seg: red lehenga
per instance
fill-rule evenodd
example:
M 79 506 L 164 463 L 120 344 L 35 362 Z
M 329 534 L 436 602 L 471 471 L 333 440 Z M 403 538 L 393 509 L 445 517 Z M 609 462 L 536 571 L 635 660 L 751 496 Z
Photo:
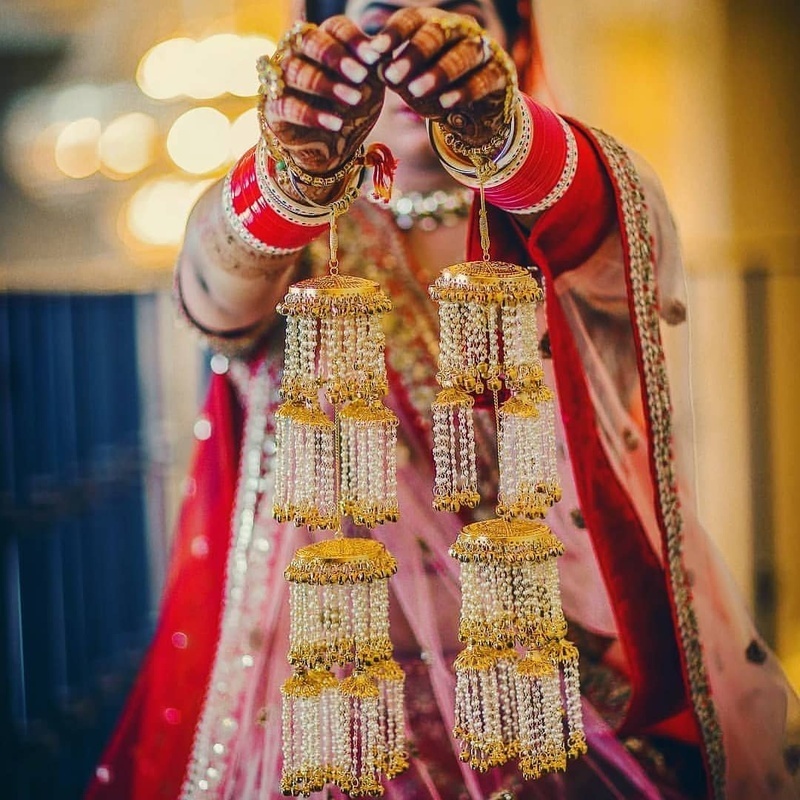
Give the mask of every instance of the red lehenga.
M 428 410 L 435 391 L 436 316 L 398 232 L 382 210 L 359 203 L 342 223 L 342 271 L 376 277 L 395 302 L 386 330 L 391 403 L 401 420 L 402 440 L 398 480 L 401 520 L 380 533 L 400 562 L 393 584 L 396 611 L 413 633 L 418 652 L 406 655 L 410 770 L 385 787 L 394 798 L 645 798 L 672 797 L 791 798 L 800 795 L 798 704 L 773 655 L 761 643 L 713 546 L 696 521 L 689 469 L 680 446 L 686 419 L 672 409 L 661 331 L 662 322 L 679 330 L 685 317 L 680 260 L 669 214 L 655 178 L 609 137 L 574 126 L 582 145 L 577 182 L 557 207 L 542 216 L 527 239 L 511 216 L 490 208 L 494 256 L 539 267 L 548 290 L 542 347 L 560 407 L 559 462 L 565 497 L 547 519 L 568 550 L 560 565 L 564 606 L 582 653 L 583 691 L 589 753 L 562 773 L 525 784 L 511 768 L 478 775 L 459 762 L 450 735 L 454 680 L 442 634 L 459 603 L 457 565 L 446 553 L 464 520 L 430 510 L 431 465 Z M 249 800 L 280 797 L 280 686 L 285 676 L 288 615 L 283 568 L 308 535 L 270 519 L 270 490 L 280 356 L 278 340 L 250 360 L 233 360 L 228 375 L 214 377 L 203 413 L 211 423 L 212 437 L 198 444 L 156 636 L 136 687 L 88 792 L 88 799 L 218 798 Z M 621 672 L 603 657 L 617 642 L 625 663 Z M 493 442 L 478 424 L 479 446 L 492 453 Z M 305 262 L 319 267 L 319 249 L 312 245 Z

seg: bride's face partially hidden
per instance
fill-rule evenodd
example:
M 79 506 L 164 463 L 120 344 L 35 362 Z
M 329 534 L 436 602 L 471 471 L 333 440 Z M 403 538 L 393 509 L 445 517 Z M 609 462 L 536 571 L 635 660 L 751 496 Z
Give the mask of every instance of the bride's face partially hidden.
M 396 93 L 388 90 L 381 115 L 369 139 L 383 142 L 389 146 L 399 162 L 397 181 L 398 188 L 402 190 L 428 191 L 443 185 L 450 185 L 451 181 L 441 168 L 430 146 L 423 120 L 407 106 Z M 369 35 L 376 35 L 395 11 L 407 7 L 438 7 L 446 11 L 470 15 L 495 39 L 503 46 L 506 42 L 506 34 L 492 0 L 349 0 L 346 5 L 345 13 Z

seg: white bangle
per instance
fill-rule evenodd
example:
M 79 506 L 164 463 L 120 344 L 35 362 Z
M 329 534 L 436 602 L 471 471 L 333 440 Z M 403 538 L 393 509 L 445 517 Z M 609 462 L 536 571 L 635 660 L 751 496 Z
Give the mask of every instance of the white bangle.
M 223 212 L 228 223 L 239 239 L 252 249 L 264 255 L 279 256 L 288 255 L 298 252 L 303 247 L 282 248 L 267 244 L 252 234 L 245 225 L 246 212 L 241 215 L 234 210 L 231 184 L 232 170 L 224 178 L 222 193 L 222 204 Z
M 519 170 L 529 154 L 532 141 L 532 119 L 526 104 L 518 97 L 515 103 L 508 136 L 502 149 L 491 159 L 495 168 L 494 174 L 484 181 L 484 188 L 491 188 L 506 181 Z M 445 133 L 439 124 L 428 120 L 427 124 L 429 139 L 434 150 L 439 158 L 443 168 L 455 179 L 469 188 L 478 189 L 480 185 L 475 166 L 471 161 L 453 151 L 447 142 L 452 134 Z

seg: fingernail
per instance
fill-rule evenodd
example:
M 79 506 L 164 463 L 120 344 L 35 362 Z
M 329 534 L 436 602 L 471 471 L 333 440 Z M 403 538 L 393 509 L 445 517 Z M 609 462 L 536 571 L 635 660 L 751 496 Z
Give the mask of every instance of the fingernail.
M 388 81 L 395 84 L 404 78 L 408 74 L 411 65 L 409 59 L 402 59 L 391 64 L 385 71 L 385 76 Z
M 411 82 L 408 87 L 410 93 L 416 97 L 420 97 L 430 91 L 433 87 L 435 83 L 434 75 L 426 74 Z
M 342 126 L 342 119 L 333 115 L 323 112 L 318 115 L 318 122 L 324 127 L 332 131 L 339 131 Z
M 439 101 L 442 108 L 451 108 L 459 99 L 462 93 L 458 90 L 454 90 L 447 92 L 440 96 Z
M 352 58 L 346 57 L 341 61 L 340 65 L 342 73 L 352 81 L 356 83 L 361 83 L 367 77 L 368 73 L 367 69 Z
M 373 64 L 380 59 L 381 53 L 368 43 L 363 42 L 357 46 L 356 50 L 361 60 L 369 64 Z
M 340 83 L 334 85 L 333 92 L 337 97 L 350 105 L 356 105 L 361 99 L 361 92 L 352 87 Z
M 379 34 L 371 40 L 371 48 L 381 54 L 386 53 L 389 49 L 392 42 L 391 37 L 387 34 Z

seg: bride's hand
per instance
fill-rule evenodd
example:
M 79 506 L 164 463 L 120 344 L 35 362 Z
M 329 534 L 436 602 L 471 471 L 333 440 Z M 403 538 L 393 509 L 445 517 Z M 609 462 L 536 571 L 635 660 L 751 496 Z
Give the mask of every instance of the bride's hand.
M 389 18 L 381 32 L 374 37 L 369 46 L 383 55 L 382 75 L 387 86 L 397 92 L 412 109 L 422 116 L 437 121 L 456 134 L 467 146 L 479 148 L 489 143 L 504 131 L 516 82 L 514 67 L 510 57 L 471 17 L 429 8 L 402 8 Z
M 383 102 L 385 89 L 374 69 L 369 69 L 358 55 L 358 47 L 370 40 L 348 17 L 336 16 L 328 19 L 318 27 L 301 22 L 286 35 L 272 59 L 260 63 L 259 69 L 263 86 L 262 110 L 264 122 L 298 167 L 313 175 L 328 175 L 346 164 L 366 138 L 378 118 Z

